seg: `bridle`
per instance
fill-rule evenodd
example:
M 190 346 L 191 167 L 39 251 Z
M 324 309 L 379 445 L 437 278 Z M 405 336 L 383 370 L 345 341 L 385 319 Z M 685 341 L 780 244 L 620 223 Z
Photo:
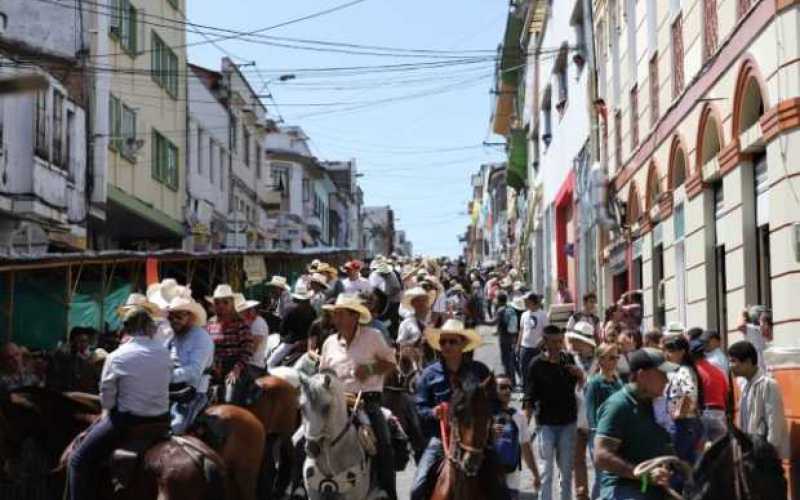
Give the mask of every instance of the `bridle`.
M 336 434 L 334 438 L 330 441 L 329 448 L 334 448 L 348 432 L 353 426 L 353 422 L 357 415 L 357 409 L 360 403 L 362 395 L 361 391 L 358 392 L 354 405 L 354 410 L 348 418 L 340 432 Z M 316 445 L 320 450 L 320 454 L 321 456 L 322 447 L 321 443 L 328 437 L 326 433 L 320 433 L 320 434 L 313 436 L 307 434 L 305 437 L 307 443 Z M 328 463 L 329 469 L 332 464 Z
M 446 419 L 440 419 L 440 426 L 441 438 L 446 458 L 454 467 L 463 473 L 467 477 L 476 477 L 484 458 L 490 435 L 492 422 L 490 417 L 486 424 L 485 441 L 482 446 L 475 446 L 464 443 L 461 438 L 459 426 L 455 420 L 450 427 L 452 431 L 452 441 L 455 446 L 454 450 L 450 450 L 450 440 L 447 439 Z M 478 467 L 470 467 L 470 465 L 470 459 L 474 460 Z

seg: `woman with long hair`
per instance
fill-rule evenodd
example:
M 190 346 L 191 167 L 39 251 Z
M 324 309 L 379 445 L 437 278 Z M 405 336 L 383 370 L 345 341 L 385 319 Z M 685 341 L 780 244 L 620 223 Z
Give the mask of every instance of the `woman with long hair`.
M 664 341 L 664 350 L 668 360 L 679 365 L 679 369 L 671 374 L 665 393 L 668 414 L 672 421 L 669 431 L 672 436 L 674 448 L 678 457 L 693 466 L 698 456 L 698 449 L 703 433 L 701 411 L 704 406 L 704 399 L 702 383 L 690 352 L 688 340 L 682 335 L 670 337 Z M 675 485 L 682 486 L 680 478 Z

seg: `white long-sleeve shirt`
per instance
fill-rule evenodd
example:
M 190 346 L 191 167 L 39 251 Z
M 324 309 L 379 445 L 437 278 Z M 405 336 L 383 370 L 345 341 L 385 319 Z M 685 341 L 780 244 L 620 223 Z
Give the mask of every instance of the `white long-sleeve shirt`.
M 120 412 L 130 413 L 137 416 L 148 417 L 163 415 L 169 411 L 169 386 L 172 374 L 172 363 L 169 351 L 162 341 L 142 336 L 136 336 L 126 343 L 121 345 L 106 358 L 102 372 L 100 384 L 100 394 L 102 409 L 107 410 L 115 409 Z
M 185 383 L 195 388 L 199 392 L 204 393 L 208 391 L 211 376 L 203 373 L 213 364 L 214 344 L 209 334 L 203 329 L 199 327 L 192 327 L 183 335 L 174 335 L 168 343 L 173 366 L 171 383 Z

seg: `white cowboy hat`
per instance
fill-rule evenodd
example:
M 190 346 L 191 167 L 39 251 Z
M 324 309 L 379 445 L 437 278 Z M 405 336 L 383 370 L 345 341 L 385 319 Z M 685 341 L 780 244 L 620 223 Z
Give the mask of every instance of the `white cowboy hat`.
M 239 313 L 257 306 L 260 304 L 260 301 L 252 300 L 247 300 L 243 294 L 237 293 L 234 297 L 234 304 L 235 310 Z
M 403 328 L 399 333 L 396 342 L 398 345 L 403 346 L 413 345 L 417 343 L 423 334 L 418 329 L 414 328 Z
M 309 283 L 316 283 L 322 286 L 326 289 L 328 288 L 328 280 L 326 276 L 319 272 L 317 273 L 313 273 L 308 279 Z
M 673 321 L 668 323 L 663 333 L 664 338 L 673 338 L 685 334 L 685 327 L 681 322 Z
M 266 286 L 273 286 L 285 289 L 285 290 L 289 291 L 291 290 L 288 284 L 287 278 L 282 276 L 274 275 L 269 282 L 266 283 Z
M 427 291 L 421 287 L 415 287 L 409 289 L 404 292 L 403 297 L 401 303 L 401 307 L 405 307 L 406 309 L 413 310 L 412 301 L 417 298 L 424 297 L 428 299 L 428 304 L 430 304 L 430 297 Z
M 169 278 L 159 283 L 155 283 L 149 286 L 146 292 L 146 296 L 149 302 L 153 303 L 161 309 L 166 309 L 170 302 L 176 297 L 180 296 L 187 297 L 191 297 L 191 291 L 188 287 L 179 285 L 175 279 Z
M 448 334 L 459 335 L 465 338 L 467 342 L 463 348 L 463 352 L 468 352 L 477 348 L 482 342 L 482 338 L 475 330 L 469 329 L 465 329 L 463 322 L 457 319 L 450 319 L 446 321 L 441 328 L 430 328 L 425 330 L 425 336 L 428 343 L 434 350 L 440 351 L 441 349 L 439 341 L 442 334 Z
M 292 293 L 292 298 L 299 300 L 309 300 L 315 295 L 314 291 L 309 288 L 304 279 L 301 278 L 296 282 L 294 291 Z
M 194 318 L 194 326 L 204 326 L 207 321 L 207 315 L 206 311 L 201 304 L 190 298 L 181 296 L 177 296 L 170 302 L 166 308 L 168 312 L 182 311 L 191 313 Z
M 131 315 L 137 311 L 142 310 L 146 312 L 151 318 L 155 319 L 160 314 L 161 310 L 157 305 L 149 301 L 145 295 L 137 293 L 133 293 L 129 295 L 124 304 L 123 304 L 117 308 L 117 314 L 123 321 L 127 320 Z
M 362 324 L 368 324 L 372 320 L 372 316 L 368 308 L 363 303 L 357 294 L 348 294 L 342 293 L 337 298 L 335 304 L 323 305 L 323 309 L 329 311 L 334 311 L 343 309 L 352 311 L 359 314 L 359 322 Z
M 452 286 L 448 292 L 454 293 L 457 292 L 465 293 L 465 291 L 463 287 L 460 283 L 457 283 L 453 286 Z
M 527 308 L 525 301 L 525 296 L 516 296 L 511 302 L 511 307 L 518 311 L 525 311 Z
M 235 293 L 230 285 L 226 284 L 219 284 L 215 289 L 212 296 L 207 296 L 206 300 L 210 302 L 214 302 L 214 300 L 221 299 L 235 299 Z
M 596 347 L 596 342 L 594 338 L 594 327 L 589 322 L 583 321 L 577 321 L 572 329 L 566 333 L 565 337 L 568 339 L 580 341 L 592 346 L 592 347 Z

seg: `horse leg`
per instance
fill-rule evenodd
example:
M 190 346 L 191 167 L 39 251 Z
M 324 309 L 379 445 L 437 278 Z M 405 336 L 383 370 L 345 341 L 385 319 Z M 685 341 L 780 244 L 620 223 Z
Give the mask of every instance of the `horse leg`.
M 291 436 L 278 436 L 277 451 L 279 455 L 278 474 L 275 485 L 275 491 L 282 496 L 286 491 L 287 487 L 291 484 L 294 473 L 295 459 L 295 451 L 292 443 Z
M 275 492 L 274 488 L 276 481 L 276 455 L 274 450 L 276 443 L 276 436 L 273 434 L 266 437 L 264 449 L 264 453 L 258 485 L 258 494 L 260 499 L 272 499 Z

